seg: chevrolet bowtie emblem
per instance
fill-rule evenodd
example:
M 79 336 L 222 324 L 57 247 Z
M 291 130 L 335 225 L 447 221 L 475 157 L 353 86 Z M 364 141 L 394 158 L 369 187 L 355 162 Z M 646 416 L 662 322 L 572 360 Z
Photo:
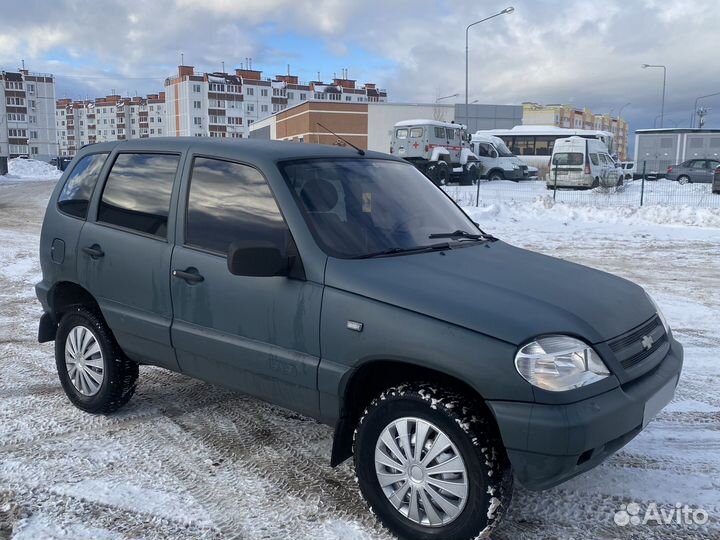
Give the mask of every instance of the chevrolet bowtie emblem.
M 646 350 L 650 350 L 655 342 L 651 336 L 645 335 L 647 336 L 643 336 L 641 343 L 644 349 Z

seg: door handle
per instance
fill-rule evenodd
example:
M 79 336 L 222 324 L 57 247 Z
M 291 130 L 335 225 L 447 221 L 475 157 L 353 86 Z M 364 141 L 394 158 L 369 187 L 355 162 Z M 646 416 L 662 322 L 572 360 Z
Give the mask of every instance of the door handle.
M 172 272 L 172 276 L 183 280 L 190 284 L 195 284 L 204 281 L 204 277 L 198 273 L 196 269 L 192 269 L 182 270 L 174 269 Z
M 91 257 L 91 258 L 96 259 L 103 257 L 104 253 L 100 246 L 96 244 L 91 245 L 93 246 L 87 246 L 82 248 L 82 251 Z

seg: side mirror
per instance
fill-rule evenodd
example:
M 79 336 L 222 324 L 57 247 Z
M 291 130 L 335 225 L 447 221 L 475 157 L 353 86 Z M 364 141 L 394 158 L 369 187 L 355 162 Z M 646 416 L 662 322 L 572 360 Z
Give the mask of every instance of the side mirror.
M 281 250 L 273 243 L 268 241 L 245 241 L 233 243 L 228 250 L 227 259 L 228 270 L 234 275 L 256 277 L 288 276 L 290 269 L 290 259 L 282 254 Z

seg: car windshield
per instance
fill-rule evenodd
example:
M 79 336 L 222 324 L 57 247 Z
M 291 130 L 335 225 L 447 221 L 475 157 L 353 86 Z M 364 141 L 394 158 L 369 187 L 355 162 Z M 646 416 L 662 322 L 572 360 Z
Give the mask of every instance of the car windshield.
M 515 155 L 507 148 L 507 147 L 503 142 L 496 142 L 495 145 L 500 157 L 511 157 Z
M 472 243 L 470 238 L 453 233 L 459 230 L 475 235 L 481 231 L 456 205 L 412 165 L 401 162 L 378 159 L 314 159 L 279 163 L 279 167 L 301 210 L 316 241 L 328 255 L 341 258 L 358 258 L 391 251 L 395 254 L 426 247 L 436 249 L 438 243 L 429 237 L 434 234 L 452 233 L 449 242 L 454 245 Z

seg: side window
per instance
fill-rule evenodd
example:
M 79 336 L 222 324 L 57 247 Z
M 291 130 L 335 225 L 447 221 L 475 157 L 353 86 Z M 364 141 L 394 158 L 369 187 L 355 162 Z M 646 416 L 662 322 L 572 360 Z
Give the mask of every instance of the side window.
M 410 137 L 413 138 L 421 138 L 423 135 L 423 128 L 412 128 L 410 131 Z
M 704 169 L 705 167 L 705 160 L 695 160 L 697 161 L 693 161 L 691 166 L 695 169 Z
M 163 238 L 167 237 L 167 221 L 173 184 L 180 159 L 178 155 L 144 154 L 123 153 L 118 155 L 109 174 L 103 193 L 98 214 L 98 221 L 107 223 Z
M 455 132 L 456 130 L 448 128 L 446 129 L 447 139 L 452 141 L 455 137 Z
M 225 254 L 231 244 L 238 241 L 264 239 L 282 246 L 289 241 L 289 232 L 279 209 L 270 189 L 261 173 L 250 166 L 215 159 L 198 157 L 194 159 L 188 197 L 185 231 L 185 244 L 220 253 Z
M 590 156 L 591 161 L 593 165 L 597 166 L 601 163 L 600 162 L 598 155 L 599 154 L 591 153 Z
M 490 145 L 486 143 L 479 143 L 478 146 L 478 156 L 483 157 L 489 157 L 490 155 Z
M 434 130 L 435 134 L 435 138 L 444 139 L 445 139 L 446 134 L 445 133 L 445 128 L 441 127 L 435 127 Z
M 86 219 L 90 200 L 100 172 L 108 155 L 106 152 L 101 154 L 93 154 L 83 157 L 76 165 L 68 177 L 66 182 L 58 198 L 58 206 L 61 211 L 75 217 Z

